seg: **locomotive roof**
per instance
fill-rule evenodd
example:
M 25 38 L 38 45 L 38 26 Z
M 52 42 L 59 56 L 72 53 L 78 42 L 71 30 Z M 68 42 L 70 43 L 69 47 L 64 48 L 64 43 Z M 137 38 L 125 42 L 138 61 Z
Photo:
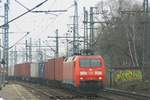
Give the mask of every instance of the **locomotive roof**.
M 76 59 L 81 59 L 79 58 L 83 59 L 81 58 L 88 58 L 86 59 L 90 58 L 94 58 L 93 57 L 97 59 L 97 58 L 101 58 L 101 59 L 103 58 L 99 55 L 86 56 L 84 55 L 85 56 L 81 55 L 76 55 L 78 56 L 73 56 L 65 58 L 65 60 L 63 61 L 67 62 L 74 61 Z

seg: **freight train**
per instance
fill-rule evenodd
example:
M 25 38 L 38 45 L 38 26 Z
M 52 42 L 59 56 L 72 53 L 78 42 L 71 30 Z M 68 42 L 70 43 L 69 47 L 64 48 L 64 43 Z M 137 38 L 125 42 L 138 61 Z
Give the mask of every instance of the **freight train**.
M 70 90 L 81 91 L 97 91 L 102 90 L 104 86 L 105 74 L 105 70 L 104 59 L 100 56 L 94 55 L 90 56 L 86 56 L 78 55 L 77 56 L 67 57 L 68 58 L 62 57 L 58 58 L 50 59 L 49 58 L 47 62 L 35 63 L 29 63 L 17 64 L 11 67 L 9 67 L 9 76 L 18 80 L 25 80 L 31 82 L 35 82 L 45 84 L 54 84 L 60 86 L 64 86 L 70 89 Z

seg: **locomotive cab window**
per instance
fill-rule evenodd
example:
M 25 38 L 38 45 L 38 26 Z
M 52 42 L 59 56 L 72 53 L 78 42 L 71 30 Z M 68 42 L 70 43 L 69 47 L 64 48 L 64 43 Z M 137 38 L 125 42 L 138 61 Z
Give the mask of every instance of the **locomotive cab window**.
M 83 60 L 84 59 L 80 60 L 80 66 L 83 67 L 98 67 L 96 66 L 100 67 L 101 66 L 101 62 L 99 60 L 91 59 L 89 60 L 85 59 Z

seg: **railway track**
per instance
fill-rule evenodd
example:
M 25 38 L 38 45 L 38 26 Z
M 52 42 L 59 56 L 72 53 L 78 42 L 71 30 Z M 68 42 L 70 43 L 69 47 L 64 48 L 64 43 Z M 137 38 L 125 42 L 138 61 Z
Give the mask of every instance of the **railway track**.
M 44 95 L 50 99 L 48 100 L 117 100 L 112 98 L 111 98 L 107 96 L 101 95 L 94 96 L 92 95 L 93 96 L 78 95 L 70 93 L 71 94 L 67 93 L 68 94 L 64 95 L 63 91 L 59 91 L 52 89 L 48 88 L 48 89 L 41 87 L 43 86 L 39 86 L 32 84 L 25 83 L 19 82 L 14 82 L 17 84 L 23 85 L 22 86 L 31 89 L 29 90 L 33 90 L 40 93 L 40 94 Z
M 116 100 L 116 99 L 108 97 L 109 96 L 99 95 L 98 94 L 98 98 L 99 98 L 106 100 Z M 98 100 L 99 100 L 100 99 L 98 99 Z
M 33 85 L 19 82 L 14 82 L 17 84 L 22 85 L 22 86 L 31 90 L 33 90 L 47 97 L 51 100 L 59 100 L 59 98 L 58 97 L 53 95 L 49 93 L 48 93 L 40 88 L 34 87 Z
M 127 91 L 115 89 L 106 88 L 104 91 L 105 92 L 117 95 L 126 97 L 131 98 L 137 100 L 150 100 L 150 95 L 142 94 L 134 92 Z
M 77 95 L 70 93 L 68 93 L 62 90 L 63 91 L 59 90 L 51 89 L 50 87 L 48 88 L 45 87 L 44 89 L 43 86 L 39 86 L 38 84 L 38 86 L 34 84 L 30 84 L 26 83 L 16 82 L 16 83 L 21 85 L 25 87 L 40 93 L 40 94 L 44 95 L 50 99 L 48 100 L 120 100 L 115 98 L 118 98 L 115 96 L 119 96 L 123 98 L 129 98 L 129 99 L 130 100 L 150 100 L 150 95 L 141 94 L 133 92 L 126 91 L 114 89 L 107 88 L 103 90 L 105 91 L 99 94 L 100 95 L 93 96 Z M 128 99 L 123 99 L 124 100 L 128 100 Z

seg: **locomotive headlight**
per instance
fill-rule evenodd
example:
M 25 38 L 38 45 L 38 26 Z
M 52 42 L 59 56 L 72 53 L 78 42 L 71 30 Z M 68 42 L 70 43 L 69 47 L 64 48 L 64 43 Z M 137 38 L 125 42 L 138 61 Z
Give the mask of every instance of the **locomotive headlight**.
M 98 75 L 102 75 L 102 71 L 95 71 L 95 74 Z
M 102 80 L 102 77 L 97 78 L 100 80 Z
M 87 72 L 83 71 L 80 71 L 80 75 L 87 75 Z
M 80 80 L 83 80 L 83 77 L 80 77 Z

